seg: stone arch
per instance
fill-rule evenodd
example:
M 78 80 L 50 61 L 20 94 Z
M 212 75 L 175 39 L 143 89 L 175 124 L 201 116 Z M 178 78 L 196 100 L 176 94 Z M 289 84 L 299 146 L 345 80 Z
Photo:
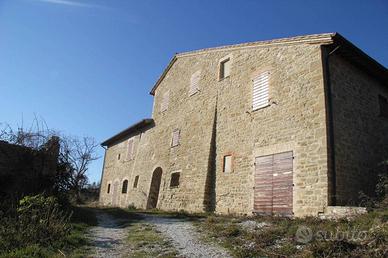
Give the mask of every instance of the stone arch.
M 127 178 L 123 178 L 122 182 L 121 183 L 121 194 L 127 194 L 129 189 L 129 180 Z
M 148 196 L 147 205 L 147 209 L 152 209 L 157 207 L 161 182 L 162 174 L 162 168 L 158 167 L 153 172 L 151 181 L 150 188 Z

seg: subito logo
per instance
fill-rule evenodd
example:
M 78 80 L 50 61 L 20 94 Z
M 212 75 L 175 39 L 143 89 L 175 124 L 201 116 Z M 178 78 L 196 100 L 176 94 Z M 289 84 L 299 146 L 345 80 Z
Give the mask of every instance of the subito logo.
M 313 233 L 311 229 L 311 228 L 304 226 L 299 226 L 296 233 L 295 238 L 297 242 L 306 244 L 307 243 L 311 241 L 313 237 Z

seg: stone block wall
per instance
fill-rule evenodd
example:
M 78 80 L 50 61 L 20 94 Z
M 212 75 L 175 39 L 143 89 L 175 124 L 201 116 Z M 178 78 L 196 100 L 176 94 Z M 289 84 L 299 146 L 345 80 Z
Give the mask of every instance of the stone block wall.
M 321 56 L 319 45 L 300 44 L 300 45 L 266 47 L 247 50 L 232 51 L 232 68 L 230 77 L 220 82 L 216 82 L 213 87 L 218 89 L 216 176 L 216 212 L 223 213 L 246 214 L 252 214 L 253 208 L 254 166 L 255 157 L 290 151 L 294 153 L 293 190 L 293 204 L 295 216 L 316 215 L 327 205 L 327 149 L 325 105 Z M 254 76 L 263 71 L 270 71 L 270 82 L 269 86 L 270 106 L 252 112 L 252 80 Z M 223 158 L 227 154 L 232 154 L 234 162 L 233 173 L 225 174 L 222 170 Z M 216 60 L 229 52 L 217 53 Z
M 384 84 L 351 63 L 337 54 L 330 56 L 330 74 L 332 90 L 333 106 L 335 155 L 336 171 L 337 205 L 359 205 L 358 197 L 361 190 L 370 195 L 373 191 L 373 187 L 376 181 L 376 174 L 382 171 L 383 166 L 379 165 L 385 160 L 388 160 L 388 119 L 380 116 L 379 103 L 379 94 L 388 99 L 388 93 L 387 82 Z
M 153 171 L 159 166 L 163 172 L 158 204 L 158 208 L 166 210 L 186 210 L 192 212 L 208 210 L 220 213 L 245 214 L 253 214 L 253 195 L 254 159 L 258 156 L 290 151 L 294 153 L 294 179 L 293 200 L 294 212 L 296 216 L 316 215 L 327 206 L 327 148 L 325 106 L 320 44 L 285 44 L 250 48 L 223 49 L 180 55 L 170 69 L 156 90 L 153 111 L 154 127 L 134 136 L 137 140 L 137 150 L 133 161 L 117 161 L 117 154 L 126 151 L 126 139 L 109 147 L 107 151 L 101 193 L 101 202 L 107 205 L 119 205 L 124 207 L 131 204 L 145 209 Z M 252 112 L 252 79 L 255 74 L 268 69 L 271 73 L 269 92 L 271 101 L 269 106 Z M 219 81 L 219 60 L 229 55 L 232 64 L 230 77 Z M 191 74 L 201 70 L 198 93 L 189 95 Z M 227 154 L 233 156 L 233 172 L 226 174 L 222 170 L 223 156 Z M 173 188 L 169 187 L 171 172 L 180 171 L 180 186 Z M 178 128 L 181 133 L 179 146 L 171 147 L 172 132 Z M 160 112 L 164 94 L 169 91 L 169 105 L 166 111 Z M 128 194 L 121 194 L 121 184 L 126 177 L 129 181 Z M 136 175 L 140 175 L 138 187 L 133 189 L 133 181 Z M 111 194 L 106 193 L 107 183 L 111 183 Z M 120 189 L 119 194 L 113 195 L 115 189 Z

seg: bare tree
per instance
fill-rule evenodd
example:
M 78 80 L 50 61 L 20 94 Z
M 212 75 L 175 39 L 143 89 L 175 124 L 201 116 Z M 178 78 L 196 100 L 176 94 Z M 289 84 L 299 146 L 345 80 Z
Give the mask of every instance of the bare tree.
M 81 190 L 87 186 L 88 182 L 87 173 L 91 162 L 99 158 L 96 154 L 96 150 L 98 146 L 94 138 L 88 137 L 79 138 L 73 137 L 62 137 L 61 141 L 60 162 L 67 164 L 67 171 L 68 175 L 67 182 L 67 187 L 71 192 L 75 194 L 76 200 L 78 203 L 81 199 Z
M 70 192 L 75 195 L 77 201 L 81 201 L 81 190 L 86 187 L 88 182 L 87 173 L 91 162 L 99 158 L 96 155 L 96 150 L 98 145 L 94 139 L 95 138 L 87 137 L 80 138 L 72 136 L 66 136 L 49 129 L 43 119 L 38 119 L 36 116 L 30 128 L 26 128 L 22 125 L 15 130 L 7 124 L 0 124 L 0 141 L 4 141 L 10 144 L 21 146 L 35 151 L 39 151 L 46 147 L 46 143 L 54 136 L 59 139 L 59 144 L 60 148 L 56 168 L 50 169 L 53 170 L 50 174 L 55 176 L 52 183 L 54 191 L 66 193 Z M 15 161 L 18 164 L 26 163 L 22 154 L 21 157 Z M 6 157 L 7 153 L 0 145 L 0 156 Z M 9 158 L 3 158 L 8 162 Z M 0 158 L 0 169 L 2 164 Z M 40 173 L 42 171 L 35 171 Z

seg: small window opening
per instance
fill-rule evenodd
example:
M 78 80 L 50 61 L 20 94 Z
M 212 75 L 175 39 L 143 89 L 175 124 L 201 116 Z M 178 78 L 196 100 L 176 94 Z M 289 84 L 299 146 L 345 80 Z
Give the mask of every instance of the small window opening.
M 224 155 L 223 164 L 223 171 L 224 173 L 228 173 L 232 172 L 232 156 L 230 155 L 226 155 L 225 157 Z
M 180 172 L 175 172 L 171 174 L 171 178 L 170 185 L 171 189 L 173 187 L 177 187 L 179 186 Z
M 221 60 L 220 67 L 220 77 L 219 75 L 220 79 L 219 77 L 220 80 L 230 76 L 230 67 L 231 61 L 230 63 L 230 58 L 228 58 L 226 59 L 222 61 Z
M 109 195 L 110 191 L 111 184 L 108 184 L 107 188 L 107 192 Z
M 121 156 L 121 154 L 118 154 L 117 159 L 120 160 Z
M 139 179 L 139 178 L 138 174 L 135 178 L 133 186 L 133 188 L 137 188 Z

